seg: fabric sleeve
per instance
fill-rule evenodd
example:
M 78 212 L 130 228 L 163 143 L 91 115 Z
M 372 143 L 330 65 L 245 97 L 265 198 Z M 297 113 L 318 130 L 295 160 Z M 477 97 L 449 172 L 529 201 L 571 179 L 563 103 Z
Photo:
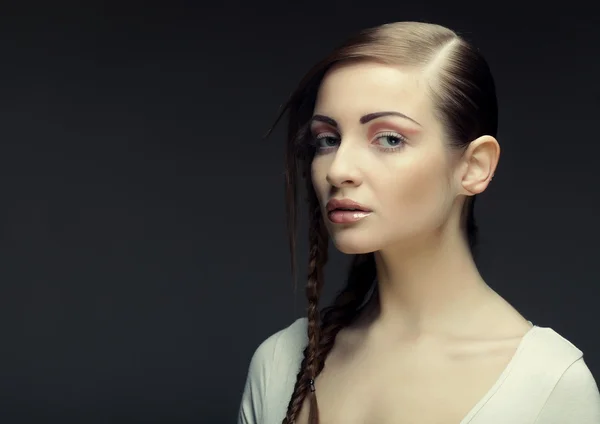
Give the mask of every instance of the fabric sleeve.
M 251 359 L 247 375 L 238 415 L 238 424 L 261 424 L 263 420 L 268 382 L 278 339 L 281 333 L 276 333 L 271 336 L 261 343 L 254 353 Z
M 570 365 L 557 383 L 537 417 L 535 424 L 600 424 L 600 393 L 596 382 L 584 359 L 581 357 Z

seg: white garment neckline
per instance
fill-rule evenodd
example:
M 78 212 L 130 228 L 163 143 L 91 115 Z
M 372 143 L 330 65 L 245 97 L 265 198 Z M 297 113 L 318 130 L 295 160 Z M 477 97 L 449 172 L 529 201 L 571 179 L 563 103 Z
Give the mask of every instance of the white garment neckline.
M 540 327 L 536 326 L 530 321 L 528 321 L 532 326 L 523 336 L 510 360 L 492 387 L 486 393 L 465 416 L 460 422 L 459 424 L 466 424 L 470 422 L 490 399 L 497 393 L 515 366 L 521 356 L 524 349 L 528 341 L 537 331 Z

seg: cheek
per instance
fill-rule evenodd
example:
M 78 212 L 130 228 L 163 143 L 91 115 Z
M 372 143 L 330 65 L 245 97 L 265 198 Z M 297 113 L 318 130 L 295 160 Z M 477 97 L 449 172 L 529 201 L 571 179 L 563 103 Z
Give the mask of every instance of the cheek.
M 311 177 L 312 185 L 321 203 L 324 197 L 327 193 L 326 192 L 328 185 L 326 177 L 326 172 L 324 164 L 319 160 L 317 159 L 312 161 L 311 168 Z
M 388 217 L 398 218 L 414 222 L 432 219 L 445 209 L 450 191 L 448 178 L 445 172 L 447 165 L 443 159 L 430 157 L 421 159 L 394 167 L 394 169 L 389 170 L 389 178 L 385 188 L 380 191 L 385 194 L 385 198 L 378 199 L 385 204 Z

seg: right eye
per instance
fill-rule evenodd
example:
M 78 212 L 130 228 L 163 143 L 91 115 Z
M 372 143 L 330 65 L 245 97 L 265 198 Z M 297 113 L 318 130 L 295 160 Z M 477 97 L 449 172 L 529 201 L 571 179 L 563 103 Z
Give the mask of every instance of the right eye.
M 339 142 L 338 138 L 332 135 L 328 134 L 322 134 L 318 136 L 317 136 L 315 140 L 316 147 L 320 149 L 329 149 L 335 147 L 336 147 Z

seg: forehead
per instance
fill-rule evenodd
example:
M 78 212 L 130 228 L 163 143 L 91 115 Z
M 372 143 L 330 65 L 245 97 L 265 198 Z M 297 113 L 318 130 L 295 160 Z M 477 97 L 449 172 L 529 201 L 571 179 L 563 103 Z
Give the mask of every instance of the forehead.
M 324 77 L 319 90 L 315 107 L 315 113 L 325 114 L 340 120 L 353 119 L 368 113 L 387 110 L 401 112 L 420 122 L 427 121 L 431 106 L 427 82 L 421 69 L 412 67 L 402 67 L 370 62 L 358 62 L 338 65 L 330 69 Z

